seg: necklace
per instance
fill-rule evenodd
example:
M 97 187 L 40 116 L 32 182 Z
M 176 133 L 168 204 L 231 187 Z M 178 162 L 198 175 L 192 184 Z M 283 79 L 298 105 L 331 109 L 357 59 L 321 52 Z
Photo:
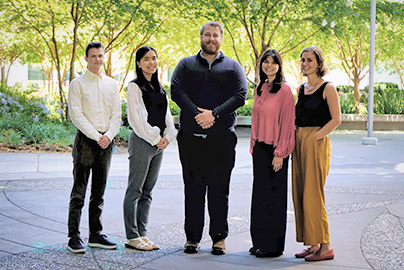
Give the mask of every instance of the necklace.
M 309 86 L 307 82 L 306 81 L 304 88 L 306 93 L 310 92 L 310 91 L 314 90 L 321 81 L 320 79 L 319 81 L 316 81 L 318 82 L 310 86 L 310 84 Z

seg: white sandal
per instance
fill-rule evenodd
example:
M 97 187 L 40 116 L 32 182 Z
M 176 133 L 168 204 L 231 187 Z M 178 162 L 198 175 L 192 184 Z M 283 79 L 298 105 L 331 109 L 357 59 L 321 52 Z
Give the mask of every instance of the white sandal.
M 146 243 L 151 247 L 152 247 L 153 250 L 156 250 L 160 249 L 158 245 L 153 242 L 149 239 L 148 238 L 147 236 L 141 236 L 142 240 Z
M 125 243 L 125 247 L 130 249 L 134 249 L 142 251 L 152 251 L 153 249 L 154 248 L 147 243 L 140 237 L 137 238 L 133 239 L 131 239 L 127 242 L 129 243 Z

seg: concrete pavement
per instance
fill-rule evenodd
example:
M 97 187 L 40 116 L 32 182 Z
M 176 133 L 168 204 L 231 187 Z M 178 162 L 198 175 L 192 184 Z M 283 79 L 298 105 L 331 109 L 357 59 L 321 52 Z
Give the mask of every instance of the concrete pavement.
M 236 269 L 404 269 L 404 132 L 375 132 L 374 136 L 378 138 L 379 144 L 375 146 L 361 145 L 361 139 L 367 134 L 363 131 L 349 131 L 339 130 L 330 135 L 332 142 L 332 157 L 331 168 L 326 187 L 326 206 L 329 214 L 331 243 L 336 255 L 335 260 L 310 263 L 294 258 L 294 254 L 304 247 L 295 241 L 294 220 L 290 180 L 289 184 L 287 238 L 284 255 L 278 258 L 257 258 L 248 254 L 251 243 L 249 232 L 249 219 L 252 179 L 252 166 L 249 151 L 249 129 L 239 129 L 236 166 L 233 172 L 230 197 L 229 223 L 230 233 L 226 240 L 227 250 L 224 256 L 210 255 L 211 242 L 206 227 L 199 254 L 190 255 L 182 252 L 184 242 L 183 221 L 184 215 L 181 170 L 176 143 L 171 144 L 165 152 L 161 173 L 153 195 L 153 201 L 150 216 L 148 236 L 162 248 L 158 251 L 146 252 L 127 250 L 124 246 L 125 240 L 122 207 L 128 172 L 127 154 L 114 154 L 105 197 L 103 216 L 104 233 L 119 244 L 117 250 L 108 251 L 88 248 L 85 255 L 73 255 L 66 249 L 67 215 L 69 195 L 72 184 L 72 160 L 70 154 L 50 154 L 0 153 L 0 269 L 141 269 L 145 270 L 166 269 Z M 86 244 L 88 239 L 87 197 L 81 223 L 81 232 Z

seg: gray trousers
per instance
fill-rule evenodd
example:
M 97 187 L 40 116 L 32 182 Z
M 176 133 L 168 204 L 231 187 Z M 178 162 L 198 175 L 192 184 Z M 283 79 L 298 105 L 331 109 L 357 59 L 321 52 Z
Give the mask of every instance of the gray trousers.
M 133 132 L 130 135 L 128 143 L 129 161 L 129 170 L 128 185 L 126 191 L 123 205 L 126 236 L 128 240 L 147 235 L 146 234 L 146 228 L 148 221 L 149 212 L 152 199 L 152 190 L 156 183 L 162 162 L 163 154 L 163 150 L 159 149 L 140 138 Z

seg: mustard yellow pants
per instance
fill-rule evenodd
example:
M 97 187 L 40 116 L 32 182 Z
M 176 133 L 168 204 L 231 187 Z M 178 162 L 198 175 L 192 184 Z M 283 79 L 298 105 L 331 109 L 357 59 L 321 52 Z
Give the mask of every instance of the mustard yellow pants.
M 321 243 L 329 243 L 329 229 L 328 218 L 325 207 L 325 199 L 324 188 L 330 165 L 331 147 L 329 136 L 327 136 L 320 140 L 316 140 L 316 133 L 321 127 L 297 127 L 296 132 L 296 146 L 292 156 L 292 192 L 295 212 L 296 232 L 297 242 L 302 242 L 306 245 L 313 245 Z

